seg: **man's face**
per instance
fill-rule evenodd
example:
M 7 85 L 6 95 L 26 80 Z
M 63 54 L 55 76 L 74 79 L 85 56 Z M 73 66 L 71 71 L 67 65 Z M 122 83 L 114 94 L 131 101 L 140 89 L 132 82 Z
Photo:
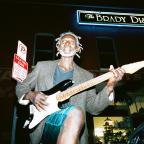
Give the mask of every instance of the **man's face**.
M 76 45 L 76 40 L 74 36 L 73 38 L 73 36 L 68 34 L 68 35 L 63 36 L 60 42 L 59 49 L 60 54 L 63 56 L 74 56 L 75 55 L 77 46 Z

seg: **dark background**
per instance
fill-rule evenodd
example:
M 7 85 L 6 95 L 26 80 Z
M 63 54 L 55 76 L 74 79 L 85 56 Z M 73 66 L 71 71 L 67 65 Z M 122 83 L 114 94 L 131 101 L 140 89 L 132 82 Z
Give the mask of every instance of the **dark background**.
M 79 25 L 76 21 L 76 10 L 81 9 L 81 10 L 104 11 L 126 12 L 135 13 L 139 13 L 144 14 L 144 9 L 142 4 L 138 1 L 121 1 L 123 0 L 115 1 L 87 1 L 89 2 L 82 1 L 76 2 L 78 1 L 63 1 L 55 2 L 57 1 L 23 0 L 25 1 L 19 0 L 21 1 L 1 1 L 0 4 L 0 75 L 1 73 L 0 82 L 0 112 L 1 116 L 0 123 L 0 143 L 10 143 L 11 132 L 12 126 L 13 110 L 16 98 L 15 93 L 15 89 L 16 81 L 11 78 L 11 73 L 13 62 L 13 56 L 17 49 L 17 41 L 20 40 L 28 47 L 27 61 L 29 64 L 29 72 L 31 69 L 32 65 L 34 65 L 34 54 L 35 34 L 40 33 L 49 33 L 53 35 L 53 38 L 57 38 L 61 32 L 69 31 L 69 30 L 74 32 L 78 35 L 82 37 L 81 43 L 82 43 L 84 49 L 82 52 L 80 61 L 77 59 L 78 64 L 83 67 L 93 72 L 97 72 L 97 68 L 101 66 L 101 60 L 103 63 L 111 64 L 109 58 L 107 59 L 98 55 L 97 39 L 102 38 L 107 38 L 113 41 L 117 54 L 117 62 L 116 66 L 120 66 L 124 64 L 130 63 L 143 60 L 144 52 L 143 44 L 144 40 L 144 27 L 128 27 L 106 26 L 95 26 Z M 107 42 L 103 41 L 101 42 L 105 45 L 102 47 L 108 47 Z M 50 45 L 55 51 L 55 42 Z M 57 58 L 54 55 L 53 59 Z M 39 53 L 39 58 L 41 56 Z M 47 57 L 42 57 L 44 59 Z M 139 72 L 143 72 L 143 70 Z

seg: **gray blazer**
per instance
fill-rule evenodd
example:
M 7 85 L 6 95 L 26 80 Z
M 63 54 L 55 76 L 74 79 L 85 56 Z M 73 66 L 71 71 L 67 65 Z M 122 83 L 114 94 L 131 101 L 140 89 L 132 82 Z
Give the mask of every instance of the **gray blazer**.
M 38 62 L 34 69 L 31 73 L 29 73 L 26 79 L 21 83 L 17 83 L 16 90 L 16 94 L 19 100 L 22 96 L 22 95 L 28 92 L 32 89 L 34 89 L 36 91 L 44 91 L 52 88 L 53 86 L 53 78 L 56 66 L 57 66 L 58 62 L 58 60 L 54 60 L 56 61 L 44 61 Z M 96 89 L 92 89 L 85 91 L 82 92 L 71 97 L 70 99 L 70 103 L 76 106 L 80 106 L 84 111 L 86 115 L 86 111 L 92 114 L 96 115 L 106 108 L 106 107 L 112 103 L 113 102 L 109 100 L 108 93 L 108 92 L 105 86 L 104 89 L 97 94 L 96 93 Z M 74 69 L 73 79 L 75 83 L 74 84 L 73 86 L 80 84 L 93 78 L 93 75 L 89 72 L 75 64 Z M 31 143 L 34 144 L 39 144 L 42 134 L 44 126 L 44 121 L 46 120 L 44 120 L 30 133 Z M 87 144 L 88 142 L 88 135 L 87 126 L 85 122 L 85 126 L 84 131 L 80 139 L 80 144 Z

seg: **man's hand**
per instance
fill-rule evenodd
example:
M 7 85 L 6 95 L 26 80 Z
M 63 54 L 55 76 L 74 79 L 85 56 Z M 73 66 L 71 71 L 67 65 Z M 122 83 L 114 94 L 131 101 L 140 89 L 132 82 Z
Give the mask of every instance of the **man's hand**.
M 122 80 L 123 77 L 125 72 L 124 69 L 120 68 L 120 67 L 116 69 L 113 69 L 115 68 L 111 65 L 109 70 L 113 73 L 113 76 L 109 79 L 107 83 L 107 87 L 109 91 L 109 93 L 111 93 L 116 85 L 120 80 Z
M 46 109 L 45 108 L 48 104 L 47 102 L 46 104 L 47 95 L 44 94 L 40 92 L 30 91 L 25 97 L 25 99 L 27 99 L 31 101 L 39 111 Z

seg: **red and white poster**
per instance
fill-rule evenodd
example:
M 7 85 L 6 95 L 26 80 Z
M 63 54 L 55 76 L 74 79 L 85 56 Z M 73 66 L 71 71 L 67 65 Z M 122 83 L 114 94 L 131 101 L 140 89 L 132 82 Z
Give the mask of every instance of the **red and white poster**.
M 17 54 L 14 54 L 13 63 L 12 74 L 12 78 L 20 82 L 21 82 L 27 77 L 28 71 L 28 63 L 26 61 L 27 51 L 27 47 L 20 41 L 18 41 L 17 52 Z
M 16 54 L 14 54 L 13 65 L 12 74 L 12 78 L 13 78 L 18 81 L 21 82 L 27 77 L 28 69 L 28 63 L 22 59 Z

